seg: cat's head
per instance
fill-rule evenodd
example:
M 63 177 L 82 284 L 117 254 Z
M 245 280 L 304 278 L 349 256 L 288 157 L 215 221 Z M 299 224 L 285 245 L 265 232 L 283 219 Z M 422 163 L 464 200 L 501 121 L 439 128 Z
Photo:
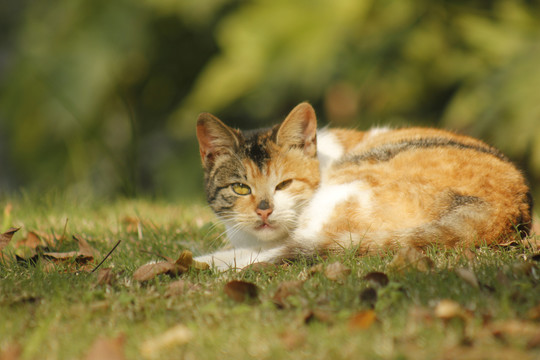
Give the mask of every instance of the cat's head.
M 301 103 L 293 109 L 283 122 L 267 130 L 244 132 L 228 127 L 213 115 L 206 113 L 200 115 L 197 122 L 197 135 L 200 147 L 200 153 L 205 173 L 205 184 L 208 203 L 214 211 L 225 223 L 231 231 L 241 230 L 254 236 L 261 242 L 280 241 L 295 229 L 299 213 L 313 194 L 319 183 L 320 177 L 316 146 L 316 117 L 313 109 L 308 103 Z

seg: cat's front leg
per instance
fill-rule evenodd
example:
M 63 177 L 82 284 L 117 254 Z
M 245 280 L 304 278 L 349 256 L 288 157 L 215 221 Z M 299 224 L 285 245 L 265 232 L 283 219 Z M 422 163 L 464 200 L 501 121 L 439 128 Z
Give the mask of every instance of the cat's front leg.
M 197 257 L 193 260 L 209 264 L 212 267 L 222 271 L 231 269 L 235 270 L 239 270 L 253 263 L 265 262 L 276 263 L 283 261 L 283 257 L 282 254 L 286 247 L 277 247 L 268 249 L 238 248 L 221 251 Z

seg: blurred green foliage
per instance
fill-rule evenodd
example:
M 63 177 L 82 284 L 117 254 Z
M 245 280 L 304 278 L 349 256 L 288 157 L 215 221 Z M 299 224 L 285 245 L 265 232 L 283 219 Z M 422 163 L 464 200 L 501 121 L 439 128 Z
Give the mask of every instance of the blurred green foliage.
M 202 196 L 202 178 L 194 132 L 195 117 L 201 111 L 210 111 L 237 127 L 256 127 L 280 120 L 298 101 L 309 100 L 316 108 L 322 123 L 366 128 L 374 124 L 406 125 L 411 124 L 441 126 L 477 136 L 502 149 L 525 169 L 533 185 L 540 181 L 540 2 L 519 0 L 471 1 L 336 0 L 258 1 L 218 0 L 112 0 L 58 0 L 53 3 L 32 0 L 0 3 L 0 170 L 0 190 L 8 191 L 23 187 L 46 189 L 52 187 L 110 195 L 154 194 L 169 197 Z

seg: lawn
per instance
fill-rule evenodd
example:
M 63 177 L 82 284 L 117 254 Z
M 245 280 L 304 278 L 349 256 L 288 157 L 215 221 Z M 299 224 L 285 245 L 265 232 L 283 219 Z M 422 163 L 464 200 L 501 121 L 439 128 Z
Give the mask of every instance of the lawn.
M 5 260 L 0 265 L 0 359 L 104 359 L 103 351 L 113 359 L 361 359 L 540 359 L 540 282 L 539 257 L 534 238 L 528 241 L 532 246 L 517 244 L 494 248 L 448 250 L 432 248 L 422 254 L 407 250 L 375 256 L 358 257 L 351 251 L 318 259 L 310 263 L 303 261 L 282 266 L 260 266 L 242 271 L 220 273 L 192 268 L 176 276 L 161 274 L 144 281 L 133 279 L 135 270 L 151 260 L 177 259 L 184 249 L 197 255 L 223 246 L 222 228 L 204 203 L 183 204 L 144 200 L 95 201 L 48 196 L 38 201 L 23 196 L 4 201 L 5 210 L 0 222 L 4 228 L 20 227 L 3 251 Z M 91 247 L 92 256 L 79 256 L 81 239 Z M 35 234 L 44 246 L 20 245 Z M 70 251 L 79 251 L 72 256 L 60 256 Z M 118 247 L 105 259 L 120 239 Z

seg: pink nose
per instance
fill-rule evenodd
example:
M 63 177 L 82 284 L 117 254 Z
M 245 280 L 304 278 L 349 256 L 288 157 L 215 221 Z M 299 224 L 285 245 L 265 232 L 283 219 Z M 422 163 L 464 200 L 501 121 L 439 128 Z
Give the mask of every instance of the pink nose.
M 266 209 L 258 209 L 260 208 L 256 209 L 256 213 L 260 216 L 263 221 L 266 221 L 271 214 L 272 214 L 273 210 L 273 209 L 270 208 Z

